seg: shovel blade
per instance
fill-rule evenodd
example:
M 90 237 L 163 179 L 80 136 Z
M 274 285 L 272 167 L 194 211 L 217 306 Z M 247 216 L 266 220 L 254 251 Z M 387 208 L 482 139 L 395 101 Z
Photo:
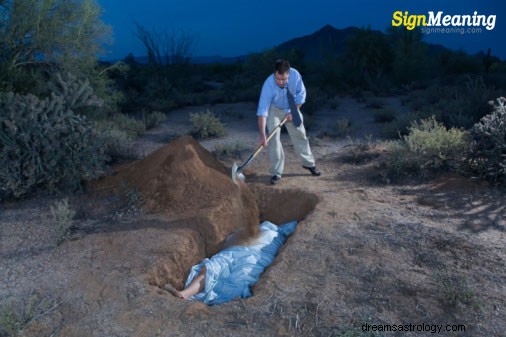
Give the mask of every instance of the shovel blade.
M 233 182 L 237 184 L 237 182 L 238 180 L 242 182 L 246 181 L 245 180 L 245 176 L 239 170 L 237 163 L 234 162 L 232 168 L 232 178 Z

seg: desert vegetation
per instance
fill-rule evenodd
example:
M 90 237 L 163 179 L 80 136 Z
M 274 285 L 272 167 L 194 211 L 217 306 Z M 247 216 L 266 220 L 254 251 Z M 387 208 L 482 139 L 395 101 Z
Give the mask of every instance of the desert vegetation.
M 4 166 L 1 173 L 3 198 L 25 196 L 33 187 L 48 187 L 52 189 L 79 188 L 80 182 L 100 174 L 109 163 L 133 157 L 128 145 L 147 130 L 161 124 L 174 108 L 197 105 L 212 104 L 246 101 L 255 102 L 264 78 L 270 73 L 273 58 L 284 57 L 304 73 L 310 99 L 304 106 L 306 128 L 310 130 L 322 109 L 338 110 L 339 96 L 351 96 L 369 106 L 376 122 L 382 124 L 384 138 L 393 139 L 392 158 L 397 158 L 399 149 L 403 148 L 416 130 L 413 125 L 425 125 L 423 121 L 430 120 L 442 127 L 469 135 L 463 140 L 469 148 L 483 142 L 485 130 L 482 119 L 498 118 L 499 107 L 492 107 L 487 103 L 500 97 L 506 81 L 506 65 L 489 53 L 473 56 L 425 44 L 419 31 L 391 30 L 386 34 L 368 29 L 358 29 L 348 37 L 341 53 L 326 55 L 320 60 L 305 59 L 303 50 L 294 49 L 286 51 L 273 49 L 241 58 L 231 63 L 192 64 L 190 60 L 197 41 L 192 35 L 181 32 L 164 32 L 150 31 L 138 24 L 136 35 L 146 48 L 146 63 L 141 63 L 131 55 L 113 64 L 98 61 L 96 53 L 109 35 L 109 28 L 98 20 L 100 9 L 94 2 L 83 1 L 69 4 L 63 2 L 55 4 L 56 12 L 51 12 L 41 3 L 35 12 L 25 13 L 29 9 L 24 2 L 2 5 L 3 11 L 12 15 L 4 17 L 2 46 L 7 51 L 2 58 L 0 83 L 2 112 L 1 138 L 3 143 L 0 154 L 10 165 Z M 459 164 L 459 173 L 467 171 L 498 183 L 504 181 L 496 168 L 492 174 L 486 166 L 490 159 L 475 157 L 491 155 L 486 151 L 469 151 L 473 158 L 448 158 L 450 150 L 441 149 L 440 155 L 448 160 L 468 163 L 468 169 Z M 196 138 L 221 137 L 227 133 L 219 117 L 209 112 L 190 116 L 194 127 L 191 132 Z M 346 117 L 337 117 L 333 129 L 324 134 L 336 137 L 346 137 L 352 127 Z M 398 95 L 409 111 L 405 114 L 383 106 L 382 98 Z M 58 27 L 81 26 L 85 32 L 78 40 L 57 31 Z M 36 19 L 46 16 L 55 28 L 36 31 Z M 31 41 L 14 46 L 11 42 L 21 40 L 14 32 L 27 31 Z M 427 138 L 426 143 L 438 141 L 434 130 L 427 130 L 415 137 Z M 409 166 L 392 160 L 395 169 L 407 168 L 401 175 L 410 173 Z M 437 165 L 439 170 L 455 170 L 455 165 Z M 32 121 L 47 121 L 42 132 Z M 71 10 L 75 15 L 63 18 L 59 13 L 65 10 Z M 33 24 L 21 19 L 26 16 L 33 17 Z M 65 51 L 57 55 L 50 52 L 57 48 Z M 421 152 L 411 152 L 410 156 L 427 155 Z M 499 141 L 499 138 L 488 138 L 488 142 Z M 51 172 L 56 178 L 51 178 L 46 172 Z M 63 155 L 64 150 L 74 154 Z M 496 123 L 494 129 L 503 127 Z
M 349 162 L 360 163 L 380 156 L 369 152 L 374 147 L 382 149 L 379 182 L 387 186 L 413 179 L 424 181 L 450 173 L 481 180 L 504 189 L 506 183 L 506 61 L 493 56 L 493 49 L 474 56 L 425 43 L 420 31 L 393 30 L 383 33 L 366 28 L 356 29 L 347 39 L 340 52 L 323 54 L 317 59 L 306 57 L 304 48 L 287 50 L 275 48 L 237 58 L 231 62 L 195 64 L 192 59 L 197 41 L 195 37 L 184 32 L 151 31 L 138 25 L 136 35 L 146 50 L 147 60 L 138 60 L 131 54 L 116 62 L 100 61 L 97 55 L 110 37 L 110 28 L 99 20 L 101 9 L 94 0 L 66 1 L 0 1 L 0 162 L 0 201 L 13 203 L 29 199 L 41 191 L 60 198 L 49 209 L 54 248 L 69 238 L 76 212 L 66 196 L 75 196 L 82 192 L 85 183 L 108 172 L 112 165 L 136 159 L 132 144 L 149 130 L 171 122 L 171 112 L 179 108 L 207 105 L 206 112 L 189 113 L 190 135 L 200 140 L 227 136 L 226 118 L 245 119 L 244 112 L 236 111 L 225 114 L 213 113 L 213 106 L 224 103 L 256 102 L 264 79 L 271 73 L 273 60 L 283 57 L 302 73 L 310 98 L 303 108 L 306 127 L 311 132 L 315 145 L 320 140 L 345 141 L 357 125 L 347 116 L 339 115 L 343 97 L 350 98 L 367 109 L 372 119 L 382 128 L 381 139 L 350 139 Z M 23 329 L 61 305 L 57 299 L 41 298 L 38 293 L 28 298 L 3 304 L 0 308 L 0 336 L 22 336 Z M 446 303 L 454 307 L 475 301 L 475 292 L 460 278 L 443 274 L 439 279 Z M 214 154 L 217 158 L 238 157 L 247 147 L 242 141 L 216 146 Z M 326 131 L 316 129 L 322 110 L 336 112 Z M 137 192 L 129 189 L 129 207 L 137 207 L 141 198 Z M 353 329 L 339 330 L 340 336 L 364 336 L 354 325 Z M 298 311 L 290 321 L 290 329 L 301 332 Z M 384 100 L 394 97 L 402 108 L 387 107 Z M 311 313 L 318 321 L 318 307 Z M 272 301 L 273 311 L 281 310 Z

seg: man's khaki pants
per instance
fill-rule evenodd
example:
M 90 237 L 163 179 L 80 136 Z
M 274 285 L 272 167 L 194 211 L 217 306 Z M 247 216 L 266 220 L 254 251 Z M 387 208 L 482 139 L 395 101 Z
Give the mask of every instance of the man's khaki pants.
M 296 152 L 301 157 L 303 166 L 311 167 L 315 166 L 315 160 L 310 148 L 303 122 L 298 128 L 294 126 L 293 122 L 286 122 L 285 125 Z M 270 162 L 270 174 L 275 175 L 282 176 L 284 169 L 285 157 L 283 148 L 281 143 L 280 136 L 281 133 L 279 129 L 268 143 L 268 150 Z M 269 114 L 267 118 L 267 127 L 269 131 L 275 129 L 278 124 L 282 121 L 285 116 L 285 110 L 271 106 L 269 110 Z

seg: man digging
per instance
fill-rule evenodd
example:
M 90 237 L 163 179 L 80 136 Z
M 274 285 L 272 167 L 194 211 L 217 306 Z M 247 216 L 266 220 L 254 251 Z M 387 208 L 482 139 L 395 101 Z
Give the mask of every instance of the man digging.
M 313 176 L 320 176 L 321 174 L 315 164 L 315 160 L 310 148 L 302 118 L 299 110 L 301 106 L 305 101 L 306 95 L 306 91 L 300 73 L 295 69 L 291 67 L 288 61 L 284 60 L 276 60 L 274 68 L 274 73 L 269 76 L 265 81 L 262 88 L 257 112 L 259 132 L 260 132 L 260 145 L 264 146 L 268 146 L 268 151 L 270 163 L 271 184 L 277 184 L 281 179 L 284 169 L 285 157 L 280 138 L 280 131 L 276 133 L 267 145 L 266 129 L 273 131 L 286 116 L 287 122 L 285 125 L 296 152 L 301 157 L 303 168 L 308 169 Z

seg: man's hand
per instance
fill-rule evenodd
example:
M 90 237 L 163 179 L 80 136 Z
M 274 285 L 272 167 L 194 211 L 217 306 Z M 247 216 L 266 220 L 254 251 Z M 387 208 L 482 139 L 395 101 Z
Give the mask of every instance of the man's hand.
M 293 118 L 291 113 L 287 113 L 285 116 L 287 121 L 289 122 L 293 120 L 291 119 Z
M 261 132 L 259 139 L 259 145 L 261 146 L 265 146 L 263 147 L 267 146 L 266 134 L 264 133 L 262 134 Z

